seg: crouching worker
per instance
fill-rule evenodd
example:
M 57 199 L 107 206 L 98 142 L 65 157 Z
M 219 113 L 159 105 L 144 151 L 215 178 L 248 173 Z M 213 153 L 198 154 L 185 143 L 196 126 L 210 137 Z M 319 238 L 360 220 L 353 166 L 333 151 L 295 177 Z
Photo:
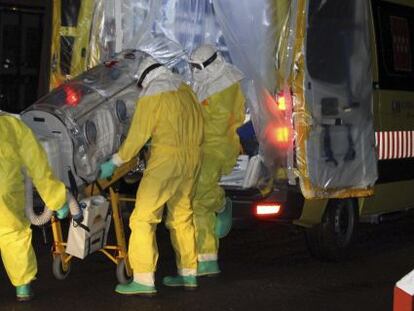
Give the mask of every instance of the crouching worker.
M 239 81 L 243 79 L 243 74 L 231 64 L 226 63 L 215 47 L 208 45 L 202 45 L 191 55 L 190 62 L 193 73 L 193 86 L 201 103 L 204 122 L 204 141 L 202 147 L 202 164 L 193 202 L 194 214 L 194 221 L 196 232 L 196 242 L 198 253 L 198 276 L 219 274 L 218 255 L 219 238 L 224 237 L 230 230 L 232 222 L 232 212 L 231 201 L 225 198 L 224 190 L 219 186 L 220 177 L 231 173 L 241 149 L 239 138 L 236 131 L 243 123 L 245 116 L 245 99 Z
M 115 168 L 130 160 L 136 155 L 149 139 L 151 139 L 151 156 L 137 192 L 135 207 L 130 219 L 131 233 L 128 252 L 133 274 L 133 283 L 116 286 L 116 292 L 128 295 L 155 295 L 154 275 L 158 258 L 158 251 L 155 233 L 157 224 L 161 222 L 165 203 L 168 209 L 166 224 L 170 232 L 172 244 L 175 251 L 178 275 L 163 278 L 163 283 L 167 286 L 182 286 L 188 289 L 195 288 L 197 284 L 196 276 L 197 262 L 191 200 L 194 184 L 199 170 L 200 152 L 203 129 L 201 110 L 195 95 L 180 77 L 158 63 L 148 55 L 140 65 L 138 71 L 138 86 L 141 92 L 126 140 L 112 159 L 101 165 L 101 178 L 111 177 Z
M 12 283 L 16 288 L 16 293 L 18 301 L 28 301 L 34 296 L 30 284 L 35 279 L 37 272 L 37 264 L 35 255 L 32 245 L 32 234 L 29 221 L 25 216 L 25 196 L 23 168 L 31 178 L 35 187 L 48 208 L 52 210 L 57 210 L 59 219 L 66 217 L 69 211 L 66 201 L 66 192 L 65 185 L 56 179 L 51 170 L 45 152 L 29 128 L 18 119 L 10 115 L 0 112 L 0 251 L 5 269 Z

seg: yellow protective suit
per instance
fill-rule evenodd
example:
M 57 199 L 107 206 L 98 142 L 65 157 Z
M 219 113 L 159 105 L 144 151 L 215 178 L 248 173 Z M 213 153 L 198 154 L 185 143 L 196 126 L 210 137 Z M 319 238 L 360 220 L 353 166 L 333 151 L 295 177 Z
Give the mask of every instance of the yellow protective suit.
M 196 229 L 196 241 L 199 261 L 213 260 L 217 260 L 218 246 L 218 240 L 215 233 L 216 212 L 222 209 L 224 205 L 224 191 L 218 184 L 221 176 L 229 174 L 232 170 L 235 164 L 241 149 L 239 138 L 236 132 L 237 128 L 241 126 L 245 117 L 245 99 L 241 88 L 240 83 L 236 83 L 221 91 L 210 96 L 202 102 L 202 109 L 204 121 L 204 142 L 202 146 L 202 153 L 203 159 L 200 174 L 196 187 L 195 196 L 193 200 L 194 216 L 194 222 Z
M 177 89 L 139 98 L 127 137 L 119 151 L 113 158 L 115 164 L 126 162 L 133 158 L 151 137 L 151 156 L 137 192 L 135 208 L 130 219 L 131 234 L 129 244 L 129 258 L 134 274 L 153 273 L 156 269 L 158 252 L 155 234 L 156 226 L 162 219 L 164 205 L 167 204 L 168 209 L 167 222 L 176 256 L 177 268 L 182 271 L 196 270 L 197 266 L 193 219 L 193 210 L 191 206 L 191 197 L 194 185 L 199 169 L 203 128 L 201 109 L 194 94 L 189 86 L 183 83 Z
M 57 210 L 63 206 L 66 200 L 66 186 L 55 178 L 49 166 L 45 152 L 29 128 L 16 118 L 10 115 L 0 114 L 0 252 L 7 273 L 13 285 L 18 286 L 26 284 L 35 278 L 37 271 L 36 259 L 31 242 L 32 234 L 29 221 L 25 217 L 24 209 L 25 203 L 24 178 L 21 169 L 26 169 L 27 174 L 31 177 L 34 185 L 49 209 Z

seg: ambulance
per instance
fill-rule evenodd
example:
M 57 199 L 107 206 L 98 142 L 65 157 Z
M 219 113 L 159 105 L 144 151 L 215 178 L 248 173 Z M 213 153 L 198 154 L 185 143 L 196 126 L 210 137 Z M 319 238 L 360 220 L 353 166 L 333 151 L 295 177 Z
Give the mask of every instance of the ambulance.
M 292 123 L 279 122 L 287 135 L 282 135 L 278 146 L 291 142 L 291 151 L 287 152 L 285 163 L 286 178 L 280 178 L 270 192 L 263 196 L 263 192 L 249 193 L 232 189 L 227 190 L 233 201 L 243 206 L 248 212 L 263 220 L 290 222 L 303 228 L 308 246 L 312 254 L 322 259 L 338 260 L 343 258 L 349 253 L 359 222 L 375 224 L 400 217 L 414 207 L 414 1 L 402 0 L 341 1 L 337 0 L 293 0 L 288 8 L 277 51 L 276 62 L 278 77 L 278 87 L 274 104 Z

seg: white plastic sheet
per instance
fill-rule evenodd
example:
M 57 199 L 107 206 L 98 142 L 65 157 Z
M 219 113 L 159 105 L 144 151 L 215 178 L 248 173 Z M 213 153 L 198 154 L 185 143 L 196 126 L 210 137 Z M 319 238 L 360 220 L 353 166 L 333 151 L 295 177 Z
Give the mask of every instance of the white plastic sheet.
M 230 0 L 226 1 L 208 0 L 157 0 L 153 1 L 139 0 L 128 0 L 123 7 L 128 26 L 134 18 L 130 15 L 138 6 L 143 13 L 136 17 L 134 26 L 124 28 L 124 42 L 127 48 L 137 48 L 146 51 L 164 63 L 171 57 L 169 49 L 160 49 L 160 53 L 156 54 L 145 49 L 146 42 L 150 42 L 159 38 L 165 37 L 182 46 L 182 50 L 189 54 L 200 45 L 206 43 L 215 45 L 227 61 L 231 62 L 239 68 L 246 76 L 243 85 L 251 118 L 261 145 L 261 150 L 268 165 L 272 167 L 280 162 L 285 161 L 286 147 L 280 148 L 274 142 L 272 131 L 276 131 L 273 125 L 286 123 L 285 116 L 274 112 L 275 99 L 276 75 L 274 60 L 275 52 L 278 40 L 276 34 L 282 24 L 276 20 L 278 7 L 287 7 L 288 1 L 283 1 L 284 5 L 276 5 L 272 0 Z M 188 81 L 191 76 L 188 67 L 182 64 L 177 69 Z M 135 27 L 138 23 L 141 27 Z
M 369 2 L 356 0 L 341 1 L 337 0 L 293 0 L 288 21 L 283 32 L 278 56 L 282 78 L 279 82 L 280 86 L 288 85 L 293 95 L 293 122 L 295 129 L 295 151 L 296 173 L 299 178 L 302 192 L 306 198 L 338 198 L 366 196 L 372 194 L 374 184 L 377 178 L 377 164 L 373 126 L 372 91 L 370 20 Z
M 277 103 L 275 97 L 277 83 L 276 56 L 280 35 L 291 30 L 285 24 L 291 0 L 224 0 L 95 0 L 91 34 L 89 68 L 125 49 L 140 49 L 150 54 L 159 61 L 173 68 L 183 75 L 189 83 L 191 79 L 191 72 L 185 61 L 187 56 L 200 45 L 206 43 L 216 45 L 221 54 L 240 69 L 246 77 L 243 84 L 249 110 L 260 145 L 260 152 L 270 168 L 286 166 L 286 154 L 292 151 L 292 132 L 289 128 L 291 115 L 276 110 Z M 279 137 L 284 141 L 280 145 Z

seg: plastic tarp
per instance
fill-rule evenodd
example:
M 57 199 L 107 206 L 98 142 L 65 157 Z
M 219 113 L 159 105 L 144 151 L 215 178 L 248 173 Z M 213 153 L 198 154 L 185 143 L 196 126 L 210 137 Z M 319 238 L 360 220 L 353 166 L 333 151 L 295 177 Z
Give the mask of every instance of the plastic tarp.
M 243 71 L 245 75 L 244 88 L 256 134 L 260 144 L 260 153 L 273 176 L 277 168 L 285 166 L 287 151 L 292 148 L 290 137 L 292 133 L 289 128 L 290 122 L 285 113 L 279 109 L 275 98 L 276 82 L 275 57 L 277 44 L 277 37 L 281 30 L 288 6 L 289 1 L 270 1 L 266 0 L 250 1 L 229 0 L 225 1 L 213 0 L 217 20 L 220 26 L 233 63 Z
M 278 81 L 280 88 L 291 87 L 293 107 L 293 122 L 295 130 L 296 164 L 302 192 L 306 198 L 339 198 L 372 195 L 373 186 L 377 178 L 377 163 L 373 125 L 371 56 L 369 16 L 370 12 L 369 3 L 365 1 L 353 0 L 346 1 L 334 0 L 327 1 L 323 0 L 293 0 L 290 13 L 280 45 L 279 53 L 281 80 Z
M 281 125 L 286 122 L 285 116 L 277 111 L 274 93 L 276 77 L 274 58 L 277 41 L 277 35 L 282 25 L 279 21 L 285 18 L 289 1 L 255 0 L 230 0 L 226 1 L 210 0 L 132 0 L 114 1 L 110 0 L 88 0 L 93 8 L 91 24 L 86 27 L 90 32 L 89 46 L 86 53 L 88 59 L 84 65 L 84 71 L 124 49 L 140 49 L 150 54 L 163 63 L 173 60 L 175 64 L 170 64 L 190 82 L 191 74 L 189 66 L 177 58 L 178 44 L 183 52 L 182 60 L 200 45 L 205 43 L 214 44 L 226 59 L 241 69 L 246 77 L 243 84 L 247 99 L 249 110 L 261 147 L 261 151 L 270 167 L 284 160 L 286 151 L 286 136 Z M 164 46 L 165 38 L 170 40 L 171 48 Z M 79 13 L 88 1 L 80 2 Z M 74 71 L 65 78 L 70 79 L 78 72 Z M 163 42 L 158 48 L 154 41 Z M 76 50 L 72 53 L 82 53 L 82 51 Z M 282 143 L 278 140 L 277 137 L 282 137 Z M 78 1 L 72 1 L 73 6 Z M 56 16 L 60 16 L 57 11 Z
M 53 4 L 52 37 L 51 42 L 51 57 L 50 80 L 50 89 L 60 85 L 65 81 L 72 78 L 87 69 L 90 47 L 90 32 L 93 24 L 91 22 L 94 18 L 94 13 L 96 10 L 96 5 L 95 0 L 69 0 L 65 1 L 61 0 L 55 0 Z
M 226 59 L 238 67 L 246 77 L 243 83 L 247 104 L 260 144 L 260 151 L 269 167 L 274 168 L 285 162 L 289 134 L 284 133 L 288 122 L 285 115 L 277 110 L 274 94 L 276 78 L 274 59 L 277 43 L 277 34 L 282 25 L 277 17 L 285 17 L 289 1 L 250 0 L 230 0 L 226 1 L 208 0 L 184 0 L 132 1 L 128 2 L 142 3 L 141 8 L 147 3 L 147 15 L 142 16 L 142 28 L 136 32 L 135 37 L 131 33 L 123 37 L 128 38 L 135 38 L 126 43 L 128 48 L 137 48 L 142 49 L 144 41 L 150 41 L 160 36 L 181 44 L 185 52 L 189 54 L 200 45 L 205 43 L 214 44 Z M 188 78 L 190 74 L 185 70 L 179 70 Z M 133 11 L 131 6 L 125 12 Z
M 79 4 L 79 13 L 86 6 L 93 7 L 90 24 L 84 27 L 90 34 L 88 46 L 85 51 L 81 48 L 73 49 L 72 54 L 86 55 L 85 70 L 125 49 L 141 49 L 182 74 L 190 84 L 191 80 L 190 68 L 185 61 L 187 56 L 202 43 L 215 44 L 226 59 L 236 65 L 246 76 L 243 85 L 251 118 L 260 144 L 259 152 L 270 169 L 271 176 L 285 171 L 293 184 L 299 178 L 303 194 L 308 198 L 363 196 L 371 194 L 377 176 L 372 117 L 372 106 L 369 25 L 368 21 L 369 7 L 365 1 L 315 0 L 225 0 L 94 0 L 78 1 L 73 0 L 66 3 Z M 76 59 L 72 57 L 72 68 Z

